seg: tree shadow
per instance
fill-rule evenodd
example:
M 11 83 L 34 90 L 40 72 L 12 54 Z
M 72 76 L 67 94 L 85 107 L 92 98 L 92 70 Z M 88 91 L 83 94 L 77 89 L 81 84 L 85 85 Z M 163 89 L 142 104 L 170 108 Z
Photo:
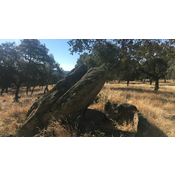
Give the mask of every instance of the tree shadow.
M 157 97 L 157 99 L 163 103 L 175 103 L 175 100 L 172 100 L 168 99 L 167 101 L 167 98 L 163 99 L 165 98 Z M 151 98 L 151 100 L 155 100 L 155 98 Z M 166 95 L 166 97 L 167 97 L 167 96 Z M 171 95 L 171 97 L 172 97 L 172 96 Z
M 159 85 L 163 87 L 164 86 L 175 86 L 175 83 L 168 83 L 168 82 L 164 84 Z
M 164 132 L 154 125 L 150 123 L 150 128 L 145 136 L 146 137 L 168 137 Z
M 137 133 L 136 136 L 139 137 L 168 137 L 165 133 L 153 124 L 152 124 L 147 121 L 148 128 L 146 132 L 142 133 Z
M 107 137 L 168 137 L 164 132 L 154 125 L 150 123 L 147 121 L 148 128 L 147 129 L 144 133 L 138 132 L 137 133 L 126 131 L 110 128 L 106 129 L 106 127 L 100 128 L 100 132 L 104 132 L 105 133 L 104 136 Z
M 84 135 L 85 133 L 89 136 L 91 137 L 93 135 L 97 137 L 167 137 L 167 135 L 161 130 L 157 127 L 151 123 L 140 113 L 139 117 L 139 121 L 137 129 L 137 132 L 133 132 L 122 130 L 121 130 L 115 126 L 116 120 L 111 118 L 111 116 L 108 116 L 108 117 L 102 112 L 96 110 L 88 109 L 84 115 L 82 117 L 78 118 L 76 123 L 77 123 L 79 134 L 77 135 Z
M 175 95 L 173 92 L 162 92 L 160 91 L 156 92 L 152 90 L 145 89 L 135 88 L 128 87 L 126 88 L 122 88 L 119 87 L 115 88 L 110 88 L 110 90 L 117 90 L 128 91 L 132 91 L 133 93 L 133 91 L 141 93 L 145 93 L 146 91 L 146 93 L 159 94 L 166 95 L 166 97 L 173 97 L 171 96 Z

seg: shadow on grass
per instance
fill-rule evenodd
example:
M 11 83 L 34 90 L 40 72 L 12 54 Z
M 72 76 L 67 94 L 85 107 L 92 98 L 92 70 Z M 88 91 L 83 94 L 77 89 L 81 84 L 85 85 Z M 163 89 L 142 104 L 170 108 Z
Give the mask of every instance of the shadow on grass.
M 104 137 L 168 137 L 164 132 L 154 125 L 148 122 L 147 125 L 149 126 L 146 132 L 143 133 L 139 132 L 137 133 L 126 131 L 116 129 L 108 128 L 109 129 L 104 128 L 100 128 L 100 132 L 104 133 Z M 97 136 L 98 138 L 98 135 Z
M 153 90 L 144 89 L 136 88 L 126 87 L 128 88 L 123 88 L 117 87 L 119 88 L 110 88 L 110 90 L 117 90 L 128 91 L 132 91 L 133 93 L 133 91 L 141 93 L 147 93 L 158 94 L 165 95 L 167 97 L 173 97 L 171 96 L 175 95 L 173 92 L 163 92 L 159 91 L 155 93 Z
M 144 132 L 138 132 L 136 135 L 136 137 L 168 137 L 164 132 L 154 125 L 150 123 L 147 121 L 148 122 L 144 124 L 147 124 L 148 127 L 146 131 Z
M 149 122 L 150 125 L 148 130 L 144 137 L 168 137 L 164 132 L 154 125 L 150 123 Z
M 138 125 L 137 132 L 132 132 L 121 130 L 120 131 L 117 127 L 116 129 L 115 123 L 116 121 L 111 119 L 111 118 L 106 117 L 105 114 L 99 111 L 95 110 L 88 109 L 89 113 L 87 113 L 81 118 L 79 118 L 78 125 L 78 131 L 79 131 L 78 135 L 92 137 L 92 136 L 101 137 L 167 137 L 167 136 L 164 132 L 154 125 L 149 122 L 148 121 L 145 117 L 141 116 L 142 114 L 139 115 L 139 121 Z M 94 115 L 94 111 L 95 113 L 97 115 Z

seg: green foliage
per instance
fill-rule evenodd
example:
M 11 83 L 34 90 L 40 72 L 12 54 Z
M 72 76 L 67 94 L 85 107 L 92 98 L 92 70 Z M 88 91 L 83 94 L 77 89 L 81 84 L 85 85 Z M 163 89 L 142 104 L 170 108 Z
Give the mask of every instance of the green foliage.
M 155 86 L 155 90 L 156 92 L 159 88 L 159 80 L 160 78 L 164 78 L 166 75 L 167 70 L 168 66 L 168 60 L 170 60 L 172 56 L 172 52 L 170 43 L 168 40 L 162 40 L 156 39 L 154 40 L 139 40 L 135 43 L 134 48 L 135 46 L 134 54 L 139 66 L 139 70 L 144 73 L 148 75 L 148 76 L 156 81 Z
M 68 42 L 68 43 L 70 47 L 70 49 L 69 49 L 71 53 L 71 54 L 76 53 L 81 53 L 85 51 L 86 50 L 88 50 L 90 52 L 94 50 L 95 49 L 96 49 L 106 42 L 106 39 L 73 39 Z
M 59 80 L 63 76 L 63 70 L 61 69 L 59 64 L 54 60 L 54 56 L 53 55 L 48 53 L 50 51 L 44 46 L 46 45 L 41 44 L 39 40 L 33 39 L 23 39 L 25 40 L 21 40 L 20 46 L 19 44 L 17 47 L 15 43 L 4 43 L 0 45 L 0 85 L 3 89 L 4 85 L 8 87 L 13 84 L 15 85 L 17 90 L 16 92 L 15 99 L 18 100 L 18 96 L 19 88 L 23 85 L 27 86 L 27 90 L 30 86 L 44 85 L 48 85 L 48 83 L 52 84 Z
M 71 40 L 68 42 L 70 46 L 70 50 L 73 55 L 74 51 L 76 53 L 81 53 L 88 50 L 89 54 L 85 53 L 81 55 L 77 62 L 77 65 L 84 63 L 89 67 L 100 66 L 104 66 L 106 69 L 106 73 L 108 78 L 113 79 L 132 80 L 137 79 L 140 77 L 148 77 L 156 81 L 155 90 L 158 91 L 158 85 L 159 79 L 165 77 L 168 69 L 169 76 L 172 76 L 174 71 L 174 66 L 171 66 L 172 62 L 168 62 L 175 58 L 175 40 L 159 39 L 115 39 L 107 40 L 103 39 L 99 40 L 95 39 L 89 39 L 83 40 Z
M 137 62 L 135 60 L 127 59 L 123 59 L 122 61 L 121 59 L 120 66 L 118 74 L 118 79 L 121 80 L 133 81 L 137 79 L 139 79 L 139 71 L 137 69 Z
M 98 67 L 103 66 L 106 70 L 106 75 L 108 79 L 113 75 L 113 77 L 116 71 L 116 67 L 119 66 L 119 60 L 117 47 L 115 45 L 108 42 L 101 43 L 100 45 L 99 41 L 97 44 L 96 42 L 96 46 L 94 46 L 92 51 L 89 54 L 85 52 L 86 53 L 81 54 L 78 60 L 77 61 L 77 66 L 83 64 L 87 65 L 88 68 L 94 67 Z
M 167 77 L 167 78 L 171 79 L 175 79 L 175 60 L 170 60 L 168 63 Z

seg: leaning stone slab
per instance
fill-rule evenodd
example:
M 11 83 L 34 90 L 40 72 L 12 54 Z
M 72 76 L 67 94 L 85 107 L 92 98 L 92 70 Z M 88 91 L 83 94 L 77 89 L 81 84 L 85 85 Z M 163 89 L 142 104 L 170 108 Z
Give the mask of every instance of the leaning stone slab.
M 42 96 L 32 105 L 27 114 L 27 118 L 24 122 L 22 126 L 19 130 L 16 135 L 19 136 L 31 136 L 38 131 L 38 128 L 43 128 L 44 126 L 42 120 L 42 116 L 44 116 L 44 114 L 48 112 L 48 111 L 55 102 L 63 95 L 75 84 L 85 75 L 87 71 L 87 67 L 84 65 L 81 66 L 74 69 L 63 79 L 57 82 L 57 83 L 49 92 Z
M 26 120 L 22 126 L 17 132 L 16 136 L 33 136 L 37 134 L 39 130 L 45 128 L 49 124 L 49 120 L 53 117 L 57 118 L 62 117 L 72 122 L 76 122 L 77 117 L 83 113 L 91 103 L 100 91 L 103 86 L 105 82 L 105 71 L 101 68 L 92 68 L 77 82 L 71 83 L 73 81 L 72 79 L 68 80 L 63 80 L 70 83 L 60 82 L 58 82 L 54 88 L 47 94 L 42 97 L 33 107 L 29 112 Z M 71 88 L 68 84 L 73 84 Z M 75 76 L 75 77 L 77 81 L 77 77 Z
M 57 82 L 57 83 L 49 92 L 42 96 L 32 105 L 27 114 L 27 118 L 31 114 L 36 111 L 36 114 L 42 113 L 47 111 L 54 103 L 56 101 L 65 93 L 76 83 L 84 76 L 87 71 L 87 67 L 84 65 L 81 66 L 74 69 L 63 79 Z
M 102 69 L 104 68 L 92 68 L 87 72 L 85 76 L 83 76 L 81 80 L 78 82 L 71 88 L 61 97 L 55 103 L 52 107 L 50 111 L 51 112 L 53 112 L 54 111 L 56 116 L 60 116 L 61 114 L 64 118 L 68 118 L 71 119 L 72 122 L 75 122 L 78 116 L 84 112 L 92 102 L 100 91 L 103 86 L 105 82 L 105 71 Z

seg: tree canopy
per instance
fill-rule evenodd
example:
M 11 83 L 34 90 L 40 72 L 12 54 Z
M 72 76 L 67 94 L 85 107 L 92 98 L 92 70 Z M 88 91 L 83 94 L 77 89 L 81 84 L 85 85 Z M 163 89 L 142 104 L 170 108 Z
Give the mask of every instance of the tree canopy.
M 49 49 L 47 49 L 45 45 L 41 44 L 39 40 L 35 39 L 25 39 L 20 41 L 22 42 L 18 46 L 14 43 L 2 43 L 0 46 L 0 85 L 2 89 L 1 94 L 2 94 L 5 88 L 7 89 L 11 86 L 15 86 L 16 89 L 15 100 L 18 101 L 18 96 L 19 90 L 21 86 L 26 86 L 26 92 L 28 95 L 28 89 L 32 86 L 34 87 L 38 85 L 46 85 L 55 83 L 64 75 L 63 71 L 60 67 L 60 66 L 55 60 L 53 54 L 49 54 Z
M 106 68 L 108 76 L 106 77 L 110 77 L 121 80 L 120 79 L 128 81 L 132 80 L 137 79 L 143 75 L 147 75 L 147 76 L 155 81 L 155 91 L 159 90 L 159 79 L 165 77 L 168 71 L 170 75 L 174 70 L 171 64 L 175 59 L 175 40 L 161 39 L 113 39 L 109 40 L 103 39 L 74 39 L 67 42 L 70 46 L 70 50 L 71 54 L 75 53 L 79 53 L 80 57 L 77 62 L 77 66 L 78 65 L 83 63 L 89 66 L 87 67 L 102 66 L 102 65 Z

